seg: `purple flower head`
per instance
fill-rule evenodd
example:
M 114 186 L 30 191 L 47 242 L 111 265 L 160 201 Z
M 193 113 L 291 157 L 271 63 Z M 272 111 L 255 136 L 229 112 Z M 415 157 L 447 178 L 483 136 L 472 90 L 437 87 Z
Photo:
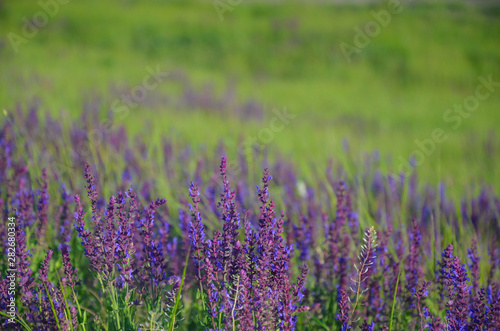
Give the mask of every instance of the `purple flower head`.
M 145 217 L 141 218 L 141 226 L 139 234 L 142 240 L 143 253 L 140 258 L 141 262 L 140 268 L 138 267 L 136 271 L 138 275 L 138 279 L 141 285 L 151 282 L 158 286 L 160 282 L 166 281 L 165 276 L 165 271 L 166 265 L 161 244 L 154 240 L 153 236 L 154 228 L 154 222 L 156 210 L 167 202 L 165 199 L 159 199 L 151 202 L 148 207 L 146 207 L 144 211 Z M 149 287 L 148 290 L 152 290 Z
M 97 246 L 94 241 L 92 234 L 89 230 L 84 228 L 86 224 L 85 217 L 86 213 L 83 209 L 79 195 L 75 195 L 74 197 L 76 205 L 75 218 L 75 228 L 81 241 L 84 251 L 85 256 L 89 259 L 91 267 L 96 271 L 100 271 L 102 265 L 99 257 L 100 255 L 98 251 Z
M 48 274 L 50 266 L 50 262 L 52 258 L 53 252 L 52 250 L 49 250 L 44 260 L 41 265 L 41 266 L 39 270 L 39 278 L 42 283 L 47 284 L 48 284 L 49 280 L 48 279 Z
M 455 331 L 461 330 L 467 326 L 469 309 L 469 294 L 470 288 L 468 284 L 467 270 L 458 257 L 451 258 L 453 246 L 450 244 L 443 255 L 442 267 L 443 283 L 446 290 L 446 296 L 447 300 L 446 305 L 447 310 L 446 314 L 448 326 L 449 329 Z
M 467 255 L 470 261 L 468 264 L 469 268 L 472 278 L 472 295 L 474 295 L 478 292 L 479 288 L 479 270 L 480 258 L 478 254 L 477 247 L 477 243 L 475 237 L 472 242 L 472 246 L 468 250 L 468 251 Z
M 205 235 L 205 231 L 204 226 L 202 222 L 201 215 L 199 211 L 200 195 L 198 185 L 191 183 L 189 190 L 190 194 L 189 195 L 192 199 L 193 205 L 190 205 L 191 218 L 191 222 L 189 224 L 189 238 L 191 243 L 192 249 L 193 258 L 200 263 L 204 258 Z
M 62 244 L 61 247 L 62 260 L 63 264 L 64 272 L 65 277 L 63 279 L 63 283 L 68 286 L 72 289 L 72 295 L 75 295 L 75 287 L 80 284 L 77 274 L 77 269 L 72 266 L 69 255 L 70 250 L 68 244 Z
M 224 279 L 227 273 L 229 261 L 236 242 L 240 225 L 240 217 L 236 205 L 236 193 L 230 189 L 230 184 L 226 174 L 227 166 L 226 159 L 224 156 L 221 161 L 220 170 L 221 177 L 223 184 L 223 191 L 220 196 L 220 201 L 218 205 L 221 220 L 223 221 L 223 227 L 221 247 L 222 257 L 222 261 L 221 261 Z
M 361 326 L 361 330 L 364 331 L 375 331 L 375 323 L 372 321 L 371 323 L 367 323 L 366 319 Z
M 422 276 L 422 271 L 420 254 L 421 236 L 416 219 L 414 219 L 412 229 L 410 235 L 410 248 L 409 255 L 407 259 L 406 268 L 406 284 L 408 307 L 414 307 L 414 296 L 412 295 L 416 290 Z
M 350 312 L 350 305 L 349 303 L 350 301 L 347 294 L 344 290 L 340 290 L 340 294 L 338 304 L 338 311 L 336 315 L 336 319 L 340 322 L 341 331 L 346 331 L 350 329 L 351 329 L 350 322 L 349 314 Z
M 48 218 L 49 198 L 48 191 L 47 170 L 43 168 L 41 179 L 41 190 L 38 191 L 39 198 L 37 207 L 39 223 L 38 228 L 38 237 L 41 241 L 45 237 L 45 233 L 47 229 L 48 223 Z
M 57 220 L 56 224 L 60 224 L 59 235 L 66 243 L 70 241 L 72 232 L 71 229 L 71 219 L 70 214 L 69 205 L 71 201 L 71 196 L 67 194 L 65 183 L 63 183 L 61 189 L 61 198 L 62 202 L 59 208 Z

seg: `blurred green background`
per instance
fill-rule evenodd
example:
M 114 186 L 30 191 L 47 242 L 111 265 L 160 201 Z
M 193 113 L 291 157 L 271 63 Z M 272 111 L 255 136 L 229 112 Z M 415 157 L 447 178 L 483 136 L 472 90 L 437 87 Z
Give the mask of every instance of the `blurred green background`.
M 192 144 L 195 151 L 202 146 L 213 150 L 221 139 L 234 157 L 243 138 L 265 136 L 262 132 L 272 126 L 273 110 L 285 110 L 296 116 L 281 130 L 275 131 L 269 139 L 257 139 L 257 143 L 268 147 L 271 155 L 283 155 L 294 160 L 306 176 L 312 176 L 310 165 L 323 169 L 331 157 L 353 167 L 374 151 L 379 151 L 382 168 L 391 173 L 399 171 L 402 159 L 407 160 L 418 147 L 415 140 L 431 139 L 434 129 L 442 129 L 448 138 L 425 156 L 416 169 L 427 182 L 463 187 L 473 182 L 485 181 L 500 189 L 498 172 L 500 137 L 496 131 L 499 123 L 500 87 L 496 88 L 457 128 L 443 119 L 445 112 L 475 93 L 481 75 L 500 83 L 500 7 L 494 4 L 476 5 L 457 2 L 437 3 L 400 2 L 398 14 L 392 14 L 390 23 L 371 37 L 369 43 L 347 60 L 340 47 L 341 43 L 355 44 L 356 31 L 375 19 L 372 13 L 386 10 L 395 4 L 380 2 L 360 5 L 332 4 L 321 1 L 286 1 L 268 3 L 263 1 L 140 1 L 94 0 L 48 1 L 53 9 L 45 9 L 36 1 L 17 0 L 0 2 L 0 107 L 10 111 L 18 104 L 27 107 L 37 101 L 42 109 L 61 116 L 61 122 L 76 119 L 86 102 L 96 107 L 103 119 L 115 100 L 122 100 L 122 94 L 140 85 L 148 74 L 146 67 L 157 68 L 170 74 L 125 116 L 116 117 L 115 123 L 145 137 L 153 144 L 165 137 Z M 26 26 L 40 25 L 34 36 L 27 38 Z M 47 24 L 37 23 L 36 19 L 39 12 L 46 13 Z M 227 9 L 221 16 L 216 9 Z

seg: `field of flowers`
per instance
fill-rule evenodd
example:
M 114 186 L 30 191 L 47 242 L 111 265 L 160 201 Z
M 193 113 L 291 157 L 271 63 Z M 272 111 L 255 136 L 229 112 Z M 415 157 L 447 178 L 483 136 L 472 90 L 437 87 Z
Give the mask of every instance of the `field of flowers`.
M 130 139 L 125 129 L 105 130 L 98 150 L 93 153 L 92 143 L 85 133 L 93 118 L 86 112 L 67 132 L 48 114 L 41 120 L 35 107 L 29 110 L 17 109 L 16 113 L 5 112 L 6 121 L 1 130 L 1 216 L 2 268 L 1 301 L 3 330 L 205 330 L 498 330 L 500 326 L 500 282 L 498 242 L 500 199 L 486 184 L 473 193 L 456 198 L 443 185 L 437 190 L 421 184 L 416 171 L 408 177 L 381 174 L 376 155 L 369 156 L 359 167 L 361 173 L 353 180 L 346 180 L 344 167 L 333 160 L 326 169 L 317 169 L 315 182 L 301 182 L 293 164 L 285 160 L 268 161 L 265 151 L 253 150 L 252 161 L 261 167 L 260 180 L 250 172 L 245 154 L 235 160 L 226 160 L 224 144 L 220 145 L 216 154 L 194 152 L 190 148 L 165 139 L 161 150 L 151 151 L 158 161 L 150 162 L 146 144 L 140 138 Z M 161 196 L 161 177 L 171 189 L 168 200 Z M 126 161 L 116 164 L 104 155 L 113 155 Z M 36 167 L 51 157 L 50 168 Z M 57 143 L 62 141 L 70 142 L 63 148 Z
M 361 6 L 317 1 L 248 2 L 219 0 L 85 0 L 0 1 L 0 330 L 66 331 L 243 330 L 403 331 L 410 330 L 475 331 L 500 329 L 500 136 L 497 129 L 500 98 L 500 6 L 488 4 L 402 2 L 395 12 L 394 1 L 376 1 Z M 359 28 L 381 18 L 385 23 L 360 46 Z M 350 55 L 346 55 L 346 44 L 359 45 Z

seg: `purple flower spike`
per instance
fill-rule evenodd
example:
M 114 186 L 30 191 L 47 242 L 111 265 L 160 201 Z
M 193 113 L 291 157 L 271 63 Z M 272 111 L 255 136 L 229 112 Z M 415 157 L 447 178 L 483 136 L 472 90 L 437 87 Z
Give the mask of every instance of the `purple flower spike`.
M 480 257 L 478 256 L 477 245 L 476 239 L 474 238 L 472 242 L 472 246 L 468 249 L 468 253 L 467 255 L 470 261 L 469 265 L 469 269 L 472 277 L 472 295 L 474 295 L 478 292 L 479 288 L 479 271 Z
M 75 228 L 81 241 L 84 251 L 85 256 L 89 259 L 92 269 L 98 272 L 102 270 L 101 265 L 100 254 L 98 251 L 91 232 L 85 228 L 86 223 L 85 218 L 86 213 L 83 209 L 79 195 L 75 195 L 74 197 L 76 205 L 77 205 L 75 213 Z
M 341 330 L 342 331 L 346 331 L 350 329 L 351 329 L 349 316 L 350 312 L 350 308 L 349 299 L 346 291 L 342 290 L 340 290 L 339 303 L 338 301 L 339 307 L 339 311 L 338 311 L 336 319 L 340 322 Z
M 406 266 L 406 285 L 408 306 L 414 308 L 414 295 L 412 295 L 416 290 L 422 276 L 422 271 L 420 253 L 421 237 L 416 219 L 414 219 L 412 229 L 410 235 L 410 250 L 409 255 L 407 259 Z
M 190 208 L 192 218 L 189 227 L 189 236 L 192 248 L 192 255 L 196 262 L 199 273 L 201 269 L 201 263 L 205 258 L 205 254 L 204 250 L 205 244 L 205 233 L 204 226 L 202 222 L 201 215 L 199 211 L 200 195 L 198 185 L 191 183 L 189 190 L 192 200 L 193 204 Z
M 65 277 L 63 278 L 63 282 L 65 285 L 70 287 L 73 291 L 72 295 L 74 295 L 74 291 L 76 286 L 80 284 L 80 282 L 78 279 L 77 273 L 77 269 L 72 266 L 69 255 L 69 247 L 67 244 L 63 244 L 62 243 L 61 248 L 62 259 Z
M 47 229 L 49 200 L 48 190 L 47 175 L 47 170 L 43 168 L 41 179 L 41 191 L 39 191 L 39 195 L 38 206 L 37 205 L 39 223 L 38 232 L 38 236 L 42 241 L 45 237 L 45 234 Z

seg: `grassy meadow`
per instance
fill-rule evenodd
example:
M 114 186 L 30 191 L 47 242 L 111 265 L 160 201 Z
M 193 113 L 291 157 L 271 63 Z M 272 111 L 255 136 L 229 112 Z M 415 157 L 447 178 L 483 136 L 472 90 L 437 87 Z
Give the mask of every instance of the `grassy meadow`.
M 493 3 L 384 1 L 355 4 L 324 1 L 78 0 L 0 1 L 0 219 L 0 321 L 2 330 L 229 330 L 500 330 L 500 197 L 500 133 L 500 5 Z M 15 287 L 9 277 L 9 238 L 14 236 L 17 273 Z M 15 322 L 9 323 L 7 313 L 15 311 Z

